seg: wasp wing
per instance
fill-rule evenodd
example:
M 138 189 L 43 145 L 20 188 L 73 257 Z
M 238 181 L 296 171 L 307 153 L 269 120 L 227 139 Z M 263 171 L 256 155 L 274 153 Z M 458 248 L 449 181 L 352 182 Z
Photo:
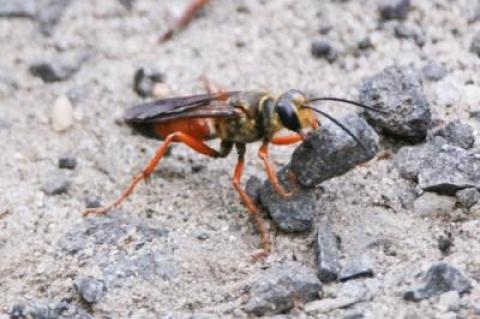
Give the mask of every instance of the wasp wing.
M 176 119 L 216 117 L 227 117 L 236 116 L 237 110 L 226 102 L 230 98 L 240 92 L 219 92 L 221 93 L 194 95 L 190 96 L 169 98 L 150 102 L 137 105 L 129 109 L 125 113 L 124 118 L 127 123 L 158 123 Z

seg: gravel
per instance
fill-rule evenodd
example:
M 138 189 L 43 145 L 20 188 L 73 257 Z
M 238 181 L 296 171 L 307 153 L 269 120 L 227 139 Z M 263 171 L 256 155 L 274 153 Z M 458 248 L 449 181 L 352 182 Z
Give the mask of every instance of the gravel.
M 457 191 L 455 195 L 456 195 L 458 202 L 465 208 L 469 209 L 477 203 L 480 199 L 480 193 L 477 189 L 473 188 L 468 188 L 461 190 Z
M 76 168 L 77 164 L 77 160 L 76 157 L 69 155 L 65 155 L 61 157 L 60 157 L 58 161 L 58 167 L 60 168 L 72 170 Z
M 336 61 L 338 57 L 338 53 L 337 52 L 328 41 L 320 39 L 315 39 L 317 40 L 312 41 L 311 48 L 311 53 L 314 57 L 318 58 L 322 58 L 326 60 L 331 63 L 335 62 Z
M 277 264 L 259 275 L 257 280 L 253 284 L 250 290 L 250 297 L 245 307 L 246 312 L 257 316 L 272 315 L 282 313 L 290 309 L 297 303 L 305 303 L 319 298 L 322 288 L 321 282 L 318 279 L 313 270 L 295 262 L 288 262 L 281 264 Z
M 47 83 L 67 80 L 80 70 L 81 66 L 90 58 L 90 54 L 86 52 L 77 52 L 58 54 L 57 56 L 32 62 L 29 67 L 29 71 L 33 76 L 40 77 L 43 81 Z
M 448 72 L 445 66 L 439 63 L 438 63 L 431 61 L 425 65 L 421 70 L 424 79 L 435 82 L 440 80 L 444 78 L 448 73 Z
M 104 282 L 101 280 L 96 279 L 92 277 L 84 277 L 76 280 L 74 286 L 81 299 L 89 304 L 94 304 L 99 302 L 101 298 L 106 294 L 106 288 Z
M 163 73 L 153 68 L 142 67 L 137 70 L 134 75 L 133 84 L 133 89 L 139 96 L 144 97 L 150 97 L 155 95 L 155 88 L 156 84 L 164 82 L 165 77 Z
M 50 195 L 57 195 L 65 193 L 68 191 L 71 185 L 71 181 L 69 177 L 64 175 L 60 175 L 56 176 L 51 176 L 47 182 L 42 186 L 42 190 L 45 194 Z
M 470 52 L 474 53 L 475 54 L 479 57 L 480 57 L 480 32 L 476 32 L 471 42 L 470 47 Z
M 411 68 L 394 65 L 384 69 L 381 73 L 375 75 L 364 80 L 360 87 L 360 102 L 367 105 L 375 106 L 391 113 L 385 114 L 366 110 L 364 114 L 368 121 L 378 129 L 383 132 L 411 142 L 418 142 L 425 139 L 431 122 L 431 114 L 429 102 L 425 94 L 417 71 Z
M 424 277 L 424 284 L 422 287 L 407 291 L 404 295 L 404 299 L 408 301 L 418 301 L 442 294 L 449 291 L 455 291 L 461 294 L 471 291 L 472 287 L 470 280 L 465 277 L 458 269 L 446 263 L 438 263 L 431 266 Z
M 416 199 L 413 204 L 414 211 L 421 216 L 424 217 L 432 218 L 447 217 L 451 215 L 455 208 L 456 200 L 454 197 L 448 196 L 439 195 L 431 192 L 426 192 Z
M 27 17 L 32 18 L 35 16 L 37 8 L 35 0 L 2 0 L 0 3 L 0 18 L 5 17 Z
M 64 301 L 56 302 L 58 301 L 38 301 L 34 302 L 30 302 L 25 304 L 15 304 L 9 311 L 10 319 L 23 319 L 27 318 L 36 319 L 94 319 L 88 313 L 74 305 Z
M 361 254 L 363 255 L 358 255 L 350 257 L 342 268 L 339 274 L 338 279 L 343 282 L 354 279 L 365 277 L 374 277 L 373 264 L 373 260 L 367 254 Z
M 338 242 L 337 238 L 328 222 L 325 221 L 319 225 L 315 242 L 316 246 L 316 255 L 317 271 L 319 279 L 323 282 L 326 283 L 336 280 L 340 271 L 339 254 Z
M 474 146 L 475 140 L 472 127 L 465 123 L 460 120 L 456 120 L 449 123 L 443 128 L 435 132 L 435 135 L 440 136 L 446 139 L 448 143 L 457 146 L 461 147 L 465 149 L 469 149 Z
M 386 20 L 397 19 L 406 19 L 410 8 L 410 0 L 381 0 L 379 2 L 378 9 L 381 17 Z
M 395 35 L 397 38 L 404 39 L 412 39 L 419 47 L 423 47 L 424 46 L 426 41 L 426 37 L 422 29 L 418 25 L 409 23 L 400 23 L 395 26 Z
M 67 7 L 71 4 L 72 0 L 50 0 L 46 5 L 42 6 L 37 15 L 37 20 L 39 21 L 40 27 L 41 32 L 45 35 L 50 36 L 53 34 L 54 28 L 58 23 Z

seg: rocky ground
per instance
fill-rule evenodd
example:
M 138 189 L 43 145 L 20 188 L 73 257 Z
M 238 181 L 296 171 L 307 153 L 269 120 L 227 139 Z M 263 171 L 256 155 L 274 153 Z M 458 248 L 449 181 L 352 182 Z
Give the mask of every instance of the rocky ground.
M 475 0 L 278 1 L 210 1 L 189 26 L 161 45 L 157 38 L 167 27 L 167 16 L 179 16 L 188 1 L 165 4 L 151 0 L 124 1 L 0 0 L 0 194 L 0 318 L 243 318 L 261 316 L 280 318 L 480 318 L 480 232 L 480 150 L 477 143 L 480 127 L 480 8 Z M 273 252 L 264 262 L 252 262 L 251 253 L 259 248 L 259 237 L 229 182 L 236 156 L 213 161 L 177 145 L 161 163 L 147 187 L 143 184 L 122 208 L 103 217 L 81 217 L 82 210 L 112 201 L 153 153 L 160 142 L 135 134 L 120 121 L 125 108 L 155 96 L 182 95 L 203 92 L 199 77 L 206 76 L 227 89 L 269 89 L 277 93 L 296 87 L 311 96 L 341 96 L 379 107 L 390 113 L 360 112 L 352 106 L 328 102 L 320 104 L 323 110 L 341 120 L 363 143 L 365 150 L 342 130 L 322 118 L 323 128 L 300 146 L 272 148 L 271 153 L 285 187 L 296 190 L 293 197 L 285 201 L 272 191 L 256 154 L 258 143 L 249 146 L 244 182 L 263 207 L 274 244 Z M 297 184 L 287 177 L 290 170 L 299 178 Z

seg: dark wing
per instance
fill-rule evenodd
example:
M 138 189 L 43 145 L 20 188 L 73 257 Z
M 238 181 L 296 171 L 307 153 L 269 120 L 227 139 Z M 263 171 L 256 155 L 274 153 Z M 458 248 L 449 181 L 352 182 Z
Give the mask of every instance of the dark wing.
M 163 122 L 174 119 L 187 118 L 224 117 L 236 116 L 238 114 L 234 107 L 228 104 L 228 99 L 240 92 L 219 92 L 221 93 L 194 95 L 190 96 L 170 98 L 149 102 L 132 107 L 125 112 L 124 118 L 127 123 L 156 123 Z

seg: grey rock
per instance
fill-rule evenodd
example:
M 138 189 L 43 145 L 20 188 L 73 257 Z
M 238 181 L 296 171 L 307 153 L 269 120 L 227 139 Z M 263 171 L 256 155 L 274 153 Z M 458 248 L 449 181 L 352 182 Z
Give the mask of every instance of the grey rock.
M 338 55 L 338 54 L 328 41 L 317 39 L 312 42 L 311 47 L 311 53 L 314 57 L 319 58 L 323 58 L 327 60 L 328 62 L 332 63 L 337 59 Z
M 43 34 L 48 36 L 52 35 L 54 27 L 56 26 L 64 12 L 71 2 L 71 0 L 51 0 L 38 11 L 37 19 L 40 25 L 40 29 Z
M 88 59 L 90 55 L 85 52 L 77 53 L 63 54 L 51 59 L 34 62 L 30 65 L 29 70 L 32 75 L 39 77 L 46 83 L 66 80 L 73 76 L 81 67 Z
M 424 78 L 431 81 L 438 81 L 444 78 L 447 74 L 447 69 L 441 64 L 433 62 L 428 62 L 421 70 L 423 77 Z
M 458 146 L 467 149 L 472 148 L 475 142 L 475 140 L 472 127 L 469 125 L 459 120 L 454 120 L 446 125 L 445 127 L 435 132 L 435 135 L 440 136 L 446 139 L 450 144 Z
M 134 4 L 137 1 L 135 0 L 118 0 L 119 3 L 128 10 L 131 10 L 133 8 Z
M 318 227 L 318 230 L 316 240 L 316 257 L 318 277 L 323 282 L 330 282 L 336 280 L 340 271 L 339 255 L 337 238 L 333 232 L 330 224 L 325 222 Z
M 474 36 L 471 43 L 470 47 L 470 51 L 480 57 L 480 32 L 477 32 Z
M 278 177 L 281 184 L 287 192 L 293 192 L 292 196 L 285 198 L 276 192 L 268 180 L 264 184 L 260 191 L 260 200 L 262 204 L 266 209 L 276 225 L 281 230 L 287 232 L 303 232 L 311 229 L 313 224 L 316 200 L 314 192 L 310 190 L 299 187 L 290 177 L 289 168 L 283 168 L 278 172 Z
M 66 94 L 69 100 L 75 105 L 79 104 L 89 96 L 91 92 L 91 87 L 88 85 L 79 85 L 81 86 L 76 86 L 68 90 Z
M 467 189 L 460 190 L 456 192 L 456 196 L 458 201 L 459 201 L 462 206 L 468 209 L 475 205 L 480 199 L 480 193 L 477 189 L 473 188 L 465 188 Z
M 214 314 L 204 313 L 196 313 L 189 317 L 189 319 L 216 319 L 221 318 Z
M 65 155 L 61 157 L 60 156 L 58 163 L 58 167 L 61 168 L 73 170 L 76 167 L 77 163 L 77 159 L 74 157 L 69 155 Z
M 66 193 L 70 187 L 71 183 L 69 178 L 66 176 L 60 175 L 58 176 L 54 176 L 49 179 L 42 187 L 42 191 L 48 195 L 58 195 L 64 193 Z
M 245 189 L 247 193 L 251 198 L 253 200 L 256 202 L 260 202 L 260 193 L 261 189 L 263 186 L 262 182 L 259 178 L 255 176 L 251 176 L 247 181 Z
M 35 0 L 2 0 L 0 3 L 0 17 L 27 17 L 31 18 L 35 16 L 37 8 Z
M 430 192 L 426 192 L 416 199 L 413 204 L 414 211 L 418 214 L 423 217 L 435 218 L 448 216 L 454 211 L 455 207 L 456 201 L 454 197 L 440 195 Z
M 426 40 L 426 39 L 425 35 L 423 31 L 418 25 L 409 23 L 400 23 L 395 26 L 395 35 L 397 38 L 404 39 L 411 39 L 420 47 L 421 47 L 425 44 Z
M 365 37 L 357 43 L 357 45 L 360 50 L 364 50 L 373 48 L 373 45 L 371 39 L 369 37 Z
M 480 186 L 480 156 L 472 151 L 468 151 L 462 148 L 450 145 L 441 137 L 435 137 L 430 141 L 423 145 L 402 148 L 397 154 L 394 161 L 400 174 L 403 178 L 417 180 L 420 187 L 424 190 L 454 195 L 458 190 Z
M 0 130 L 9 129 L 12 127 L 11 121 L 10 123 L 8 120 L 0 118 Z
M 350 258 L 340 272 L 338 278 L 341 282 L 346 281 L 353 279 L 364 277 L 374 277 L 373 266 L 373 260 L 367 255 L 361 255 L 359 256 L 355 256 Z
M 121 287 L 124 280 L 133 277 L 137 277 L 146 280 L 150 280 L 155 277 L 159 277 L 164 280 L 170 280 L 174 278 L 176 274 L 176 270 L 173 262 L 168 255 L 161 251 L 157 251 L 141 255 L 127 256 L 127 257 L 109 265 L 105 268 L 103 276 L 108 287 Z
M 451 234 L 447 232 L 445 235 L 440 235 L 437 241 L 438 249 L 441 251 L 442 255 L 446 256 L 450 254 L 451 249 L 454 245 L 454 239 Z
M 84 277 L 76 280 L 74 284 L 75 289 L 81 298 L 83 300 L 89 304 L 94 304 L 99 302 L 101 298 L 105 295 L 106 291 L 106 287 L 103 281 L 96 279 L 92 277 Z
M 142 67 L 137 70 L 134 75 L 133 84 L 133 89 L 138 95 L 142 97 L 146 97 L 153 96 L 155 84 L 164 82 L 164 74 L 161 72 L 153 68 Z
M 318 299 L 322 290 L 322 286 L 314 271 L 296 262 L 289 262 L 276 265 L 262 273 L 252 286 L 250 292 L 250 298 L 245 307 L 247 313 L 259 316 L 268 315 L 272 315 L 282 313 L 292 308 L 294 304 L 300 302 L 304 303 Z
M 424 286 L 406 292 L 403 297 L 406 301 L 418 301 L 442 294 L 449 291 L 456 291 L 460 294 L 470 292 L 472 288 L 470 281 L 456 268 L 444 262 L 432 265 L 424 277 Z
M 410 0 L 379 0 L 378 8 L 381 18 L 385 20 L 398 19 L 404 19 L 407 17 L 410 7 Z
M 85 198 L 85 208 L 97 208 L 101 207 L 101 201 L 99 196 L 95 195 L 87 195 Z
M 367 110 L 364 114 L 370 123 L 380 130 L 388 134 L 413 142 L 424 140 L 431 122 L 431 113 L 429 103 L 425 95 L 417 72 L 411 68 L 402 67 L 395 65 L 386 68 L 380 73 L 364 80 L 360 87 L 360 102 L 367 105 L 376 106 L 391 113 L 387 114 L 374 112 Z
M 289 165 L 294 174 L 298 178 L 299 183 L 307 187 L 313 187 L 331 178 L 342 175 L 357 165 L 373 158 L 378 150 L 378 144 L 379 138 L 375 131 L 362 119 L 355 114 L 351 114 L 339 120 L 362 142 L 366 149 L 365 151 L 350 135 L 333 123 L 329 123 L 317 130 L 299 146 L 295 150 Z
M 34 319 L 93 319 L 93 317 L 91 316 L 82 309 L 78 308 L 74 305 L 63 301 L 59 302 L 53 301 L 47 301 L 45 302 L 39 301 L 25 304 L 18 304 L 13 306 L 8 312 L 11 319 L 27 319 L 25 318 Z

